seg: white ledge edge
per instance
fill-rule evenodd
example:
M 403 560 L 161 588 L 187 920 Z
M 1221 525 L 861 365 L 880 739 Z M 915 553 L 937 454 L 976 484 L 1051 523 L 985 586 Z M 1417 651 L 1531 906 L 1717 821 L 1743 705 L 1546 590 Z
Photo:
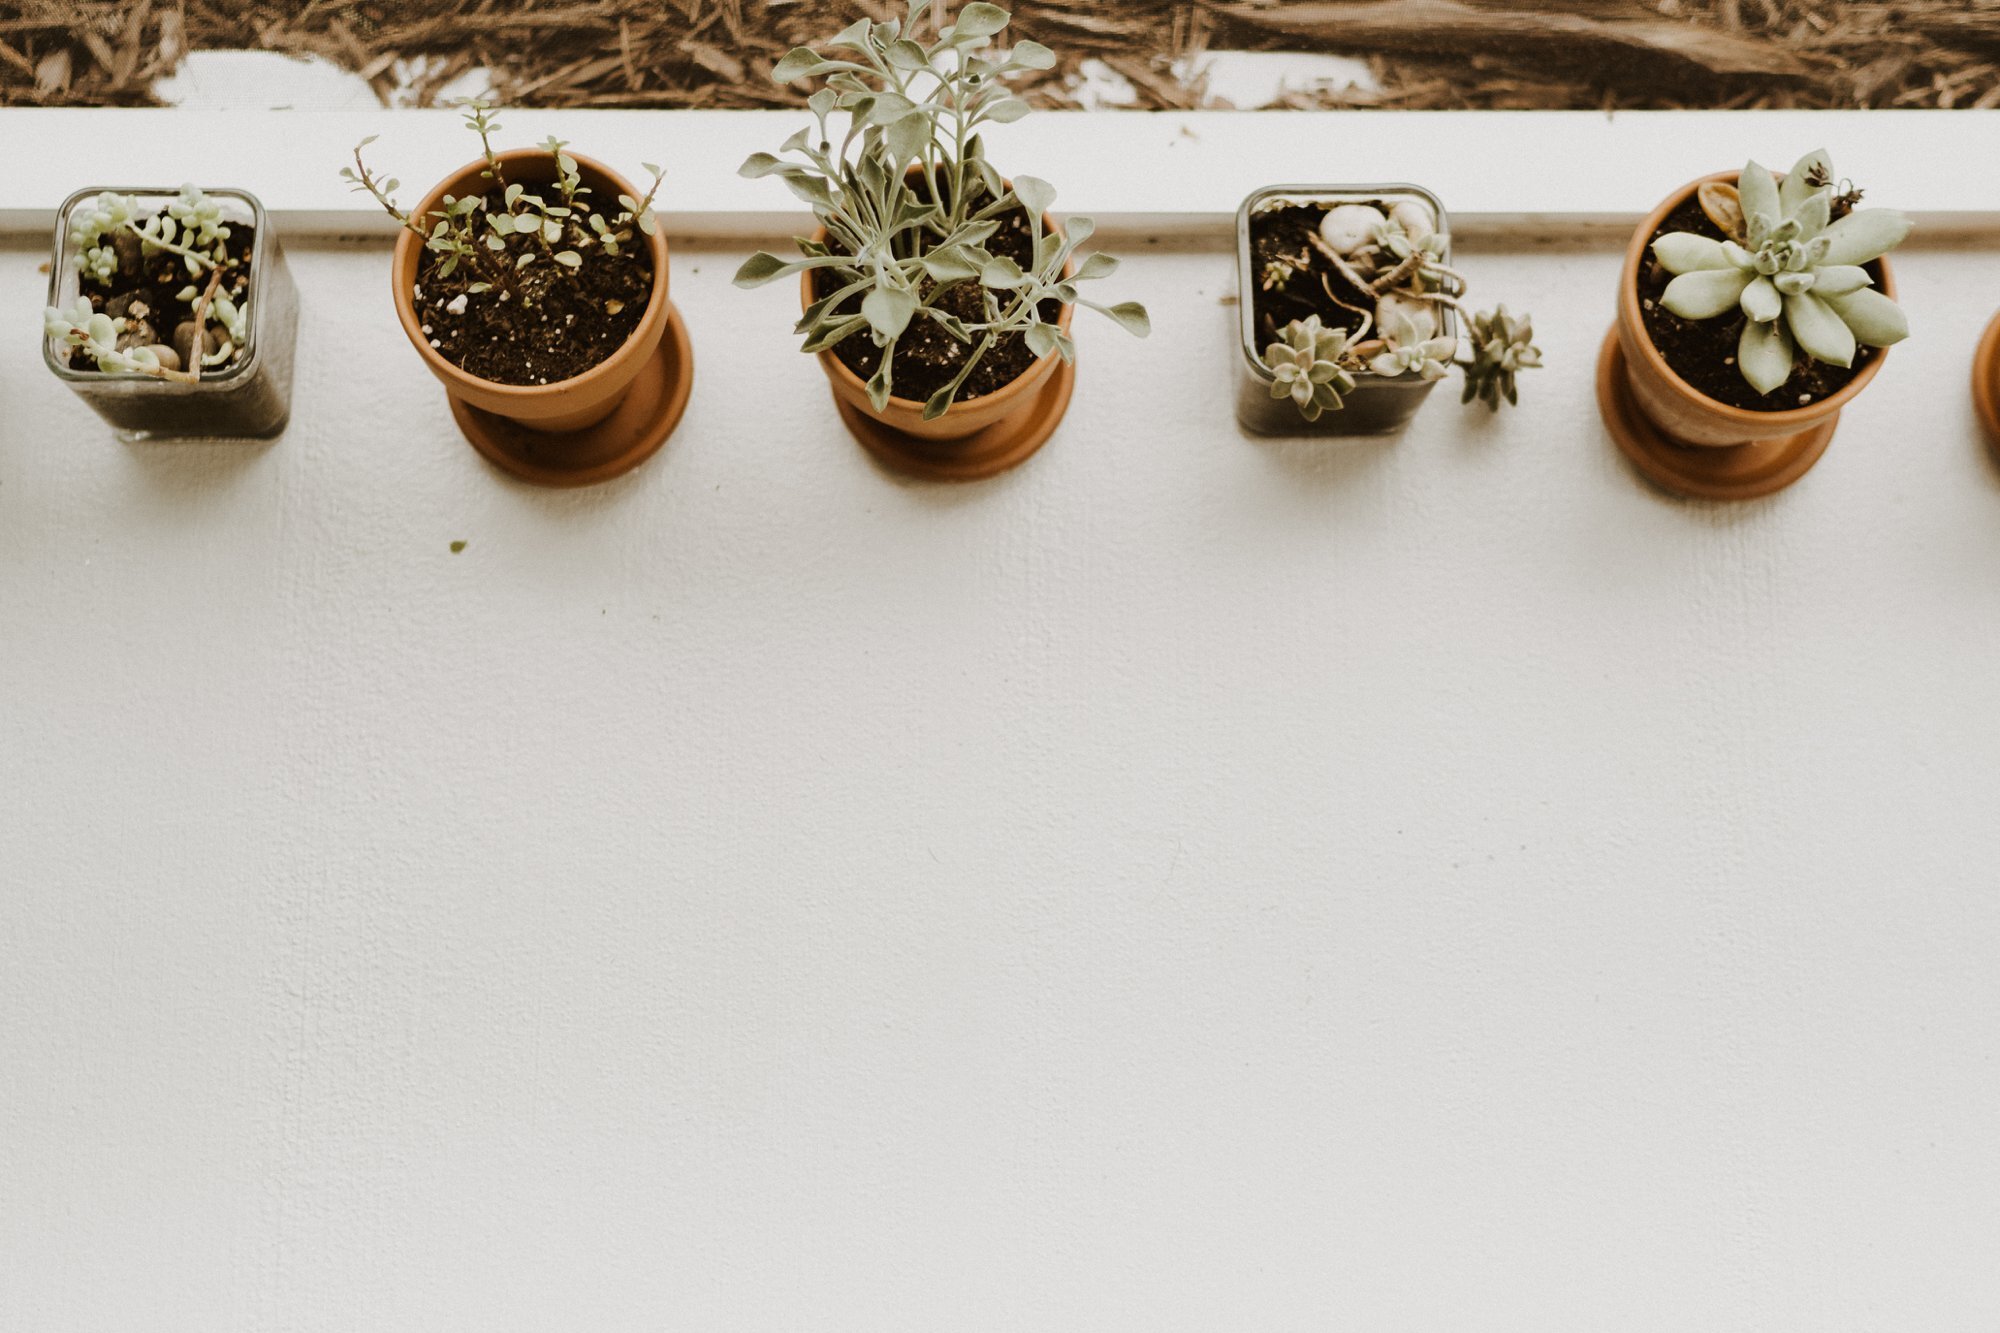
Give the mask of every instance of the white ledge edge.
M 1258 186 L 1284 182 L 1420 183 L 1442 196 L 1460 234 L 1573 233 L 1627 228 L 1677 184 L 1753 156 L 1779 169 L 1813 148 L 1830 148 L 1839 171 L 1866 186 L 1871 203 L 1902 208 L 1932 237 L 1980 235 L 2000 227 L 2000 177 L 1966 169 L 2000 139 L 2000 111 L 1674 112 L 1043 112 L 991 132 L 991 153 L 1004 171 L 1031 168 L 1058 188 L 1060 212 L 1091 214 L 1108 234 L 1226 236 L 1240 200 Z M 358 140 L 373 133 L 370 164 L 402 181 L 403 203 L 474 155 L 472 138 L 452 111 L 271 112 L 12 108 L 3 112 L 17 154 L 0 180 L 0 232 L 24 237 L 49 231 L 59 202 L 79 187 L 198 184 L 245 187 L 260 196 L 287 236 L 387 235 L 394 224 L 368 197 L 352 193 L 338 174 Z M 778 181 L 740 179 L 735 170 L 752 151 L 771 151 L 808 118 L 800 111 L 618 111 L 508 110 L 500 142 L 526 145 L 553 134 L 633 177 L 645 160 L 667 167 L 660 212 L 670 236 L 691 240 L 783 236 L 804 230 L 808 214 Z

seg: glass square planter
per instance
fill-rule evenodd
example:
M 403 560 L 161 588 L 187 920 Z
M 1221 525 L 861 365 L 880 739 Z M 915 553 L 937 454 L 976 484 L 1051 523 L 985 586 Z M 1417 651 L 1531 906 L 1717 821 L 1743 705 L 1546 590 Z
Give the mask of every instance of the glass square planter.
M 1238 363 L 1237 418 L 1244 430 L 1271 436 L 1379 436 L 1399 432 L 1439 383 L 1409 376 L 1388 378 L 1366 370 L 1354 373 L 1355 387 L 1340 410 L 1324 412 L 1317 421 L 1308 422 L 1290 400 L 1270 397 L 1274 376 L 1263 363 L 1254 302 L 1258 284 L 1251 244 L 1252 216 L 1272 203 L 1329 204 L 1420 201 L 1432 210 L 1438 231 L 1447 237 L 1444 262 L 1450 263 L 1449 220 L 1441 202 L 1429 191 L 1411 184 L 1373 185 L 1275 185 L 1256 190 L 1239 207 L 1236 223 L 1240 345 Z M 1439 308 L 1441 337 L 1456 336 L 1456 315 L 1448 308 Z
M 226 220 L 255 227 L 249 278 L 249 333 L 244 347 L 232 365 L 206 372 L 198 384 L 177 383 L 142 374 L 70 368 L 69 350 L 52 337 L 44 339 L 44 363 L 126 441 L 192 439 L 257 440 L 280 435 L 289 421 L 298 307 L 297 294 L 277 236 L 261 202 L 246 190 L 219 188 L 205 191 L 222 205 Z M 81 210 L 105 190 L 134 196 L 149 209 L 162 207 L 180 192 L 171 188 L 94 187 L 75 193 L 62 204 L 55 233 L 48 304 L 67 309 L 80 294 L 79 259 L 70 242 L 71 225 Z

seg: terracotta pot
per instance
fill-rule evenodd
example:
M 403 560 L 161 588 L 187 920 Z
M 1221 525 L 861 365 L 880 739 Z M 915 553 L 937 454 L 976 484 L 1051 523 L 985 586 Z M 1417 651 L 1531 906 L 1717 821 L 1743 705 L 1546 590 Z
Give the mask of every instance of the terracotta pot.
M 652 261 L 654 280 L 644 315 L 628 341 L 609 357 L 578 376 L 549 385 L 504 385 L 469 374 L 431 347 L 416 312 L 413 291 L 424 246 L 407 228 L 399 233 L 392 264 L 393 297 L 402 327 L 425 364 L 445 386 L 461 429 L 488 460 L 525 479 L 547 485 L 585 485 L 630 470 L 657 451 L 683 412 L 692 386 L 692 353 L 683 323 L 669 299 L 669 251 L 663 235 L 642 236 Z M 508 181 L 534 189 L 554 184 L 556 167 L 544 149 L 516 149 L 497 154 Z M 467 164 L 437 184 L 411 214 L 421 219 L 440 207 L 444 197 L 484 192 L 484 159 Z M 602 200 L 643 193 L 611 169 L 583 155 L 571 153 L 585 184 Z
M 969 400 L 960 398 L 936 420 L 923 420 L 923 402 L 893 396 L 879 413 L 870 401 L 865 382 L 827 349 L 816 354 L 828 379 L 841 416 L 859 442 L 885 466 L 932 480 L 978 480 L 1008 470 L 1032 456 L 1050 438 L 1066 411 L 1074 386 L 1075 368 L 1053 352 L 1040 357 L 1025 373 L 995 392 Z M 802 310 L 817 299 L 813 286 L 815 269 L 801 274 Z M 1067 333 L 1071 327 L 1074 305 L 1063 305 L 1057 326 Z M 1041 224 L 1049 233 L 1062 234 L 1053 219 L 1044 213 Z M 824 243 L 827 233 L 820 228 L 814 240 Z M 1076 266 L 1073 258 L 1064 271 L 1073 275 Z
M 1972 387 L 1975 408 L 1996 459 L 2000 462 L 2000 316 L 1996 316 L 1987 328 L 1979 344 L 1974 358 Z
M 1712 181 L 1735 183 L 1740 172 L 1723 172 L 1694 181 L 1674 192 L 1639 225 L 1628 248 L 1619 285 L 1616 324 L 1606 341 L 1598 368 L 1598 395 L 1606 423 L 1618 445 L 1648 479 L 1673 492 L 1702 498 L 1745 499 L 1770 494 L 1796 481 L 1817 462 L 1832 437 L 1842 409 L 1866 388 L 1886 360 L 1886 350 L 1878 348 L 1855 376 L 1836 393 L 1809 405 L 1782 411 L 1757 411 L 1728 405 L 1695 390 L 1673 371 L 1647 334 L 1642 317 L 1639 283 L 1652 238 L 1667 217 L 1702 185 Z M 1879 261 L 1879 290 L 1893 299 L 1896 289 L 1887 259 Z

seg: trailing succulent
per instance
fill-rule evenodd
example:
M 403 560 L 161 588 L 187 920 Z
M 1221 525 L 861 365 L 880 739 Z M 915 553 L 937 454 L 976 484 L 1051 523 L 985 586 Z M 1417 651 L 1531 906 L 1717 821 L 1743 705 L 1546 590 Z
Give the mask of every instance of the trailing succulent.
M 1071 217 L 1065 234 L 1044 228 L 1043 216 L 1056 199 L 1052 186 L 1028 176 L 1005 181 L 986 158 L 980 127 L 1019 120 L 1030 108 L 1007 90 L 1008 74 L 1052 68 L 1052 51 L 1025 39 L 1003 53 L 988 48 L 1011 20 L 1007 11 L 988 3 L 969 3 L 948 26 L 932 0 L 909 0 L 903 20 L 855 22 L 828 42 L 828 56 L 800 46 L 777 63 L 772 76 L 781 85 L 824 78 L 808 102 L 816 124 L 802 129 L 773 154 L 755 153 L 740 169 L 744 177 L 776 176 L 809 205 L 826 233 L 826 242 L 798 239 L 801 260 L 759 252 L 741 266 L 735 284 L 749 289 L 805 270 L 833 270 L 833 289 L 808 307 L 795 328 L 812 354 L 865 332 L 882 353 L 867 388 L 872 404 L 882 410 L 893 394 L 897 342 L 919 321 L 930 321 L 968 352 L 953 379 L 929 397 L 923 415 L 933 419 L 948 410 L 976 364 L 1004 339 L 1019 335 L 1034 355 L 1074 356 L 1071 338 L 1041 314 L 1043 302 L 1086 305 L 1141 337 L 1149 331 L 1148 314 L 1136 301 L 1105 305 L 1082 298 L 1077 284 L 1107 276 L 1118 266 L 1111 256 L 1093 252 L 1069 272 L 1073 254 L 1095 229 L 1089 218 Z M 1025 213 L 1033 255 L 1025 266 L 988 248 L 1008 214 Z M 968 285 L 978 291 L 977 315 L 953 314 L 939 299 Z M 830 119 L 847 117 L 837 147 Z M 936 31 L 924 41 L 926 10 Z
M 417 218 L 405 211 L 392 199 L 401 182 L 380 179 L 366 166 L 361 153 L 377 136 L 365 137 L 353 150 L 354 164 L 340 171 L 353 190 L 370 194 L 401 226 L 419 237 L 428 251 L 440 257 L 432 273 L 439 280 L 458 279 L 466 295 L 498 291 L 532 306 L 544 272 L 558 282 L 579 272 L 593 255 L 616 257 L 635 242 L 636 234 L 655 235 L 658 224 L 652 207 L 664 174 L 658 166 L 643 164 L 653 181 L 643 200 L 619 193 L 615 209 L 594 199 L 564 141 L 551 136 L 541 144 L 555 166 L 555 181 L 545 190 L 531 190 L 518 182 L 509 182 L 490 138 L 500 127 L 491 102 L 467 98 L 459 104 L 467 126 L 478 135 L 487 167 L 479 175 L 501 199 L 496 207 L 484 193 L 457 197 L 446 194 L 437 209 Z M 531 265 L 540 265 L 535 285 L 522 280 Z
M 1702 207 L 1729 239 L 1723 240 L 1682 231 L 1661 236 L 1652 245 L 1657 260 L 1674 277 L 1660 297 L 1662 307 L 1686 320 L 1708 320 L 1739 309 L 1745 320 L 1736 363 L 1745 380 L 1761 394 L 1771 393 L 1791 379 L 1798 352 L 1833 366 L 1852 366 L 1859 346 L 1887 347 L 1908 337 L 1908 321 L 1898 306 L 1875 288 L 1865 265 L 1893 251 L 1909 233 L 1912 221 L 1893 209 L 1853 209 L 1858 192 L 1836 193 L 1832 165 L 1823 149 L 1804 156 L 1780 182 L 1753 160 L 1744 167 L 1735 190 L 1704 187 Z
M 225 366 L 249 340 L 248 283 L 239 282 L 243 266 L 227 246 L 232 233 L 219 203 L 190 183 L 157 211 L 148 212 L 135 196 L 103 192 L 72 216 L 67 234 L 77 258 L 80 292 L 69 308 L 49 307 L 44 312 L 44 331 L 65 348 L 83 352 L 101 372 L 141 374 L 182 383 L 199 383 L 204 370 Z M 186 351 L 156 340 L 152 311 L 133 301 L 113 315 L 120 302 L 90 295 L 91 286 L 108 293 L 118 276 L 134 276 L 142 262 L 169 253 L 179 257 L 191 280 L 174 295 L 191 310 L 182 326 Z M 220 333 L 211 337 L 209 319 L 213 319 Z
M 1328 300 L 1358 317 L 1353 329 L 1326 329 L 1317 315 L 1289 322 L 1263 353 L 1263 363 L 1273 374 L 1272 399 L 1290 399 L 1308 422 L 1343 406 L 1358 374 L 1437 380 L 1457 366 L 1465 376 L 1463 403 L 1477 399 L 1493 409 L 1518 402 L 1516 373 L 1542 365 L 1530 318 L 1510 316 L 1505 306 L 1474 314 L 1461 304 L 1466 280 L 1443 262 L 1449 244 L 1427 203 L 1404 198 L 1386 212 L 1370 203 L 1347 203 L 1328 209 L 1304 250 L 1266 263 L 1259 277 L 1264 290 L 1285 290 L 1292 282 L 1316 280 Z M 1441 334 L 1440 309 L 1452 309 L 1464 319 L 1473 355 L 1458 360 L 1459 340 Z M 1331 279 L 1336 274 L 1368 301 L 1359 306 L 1337 296 Z M 1272 208 L 1290 206 L 1278 199 Z

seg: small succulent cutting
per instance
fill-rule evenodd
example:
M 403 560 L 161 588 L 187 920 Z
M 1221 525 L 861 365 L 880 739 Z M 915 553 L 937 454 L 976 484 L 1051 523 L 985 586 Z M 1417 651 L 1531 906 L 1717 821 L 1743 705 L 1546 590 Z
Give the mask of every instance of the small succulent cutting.
M 1316 284 L 1327 300 L 1356 317 L 1352 329 L 1328 329 L 1317 314 L 1289 322 L 1263 353 L 1263 363 L 1273 374 L 1272 399 L 1291 399 L 1307 422 L 1342 407 L 1358 376 L 1437 380 L 1456 367 L 1464 374 L 1463 403 L 1479 400 L 1492 409 L 1518 402 L 1517 372 L 1542 365 L 1530 318 L 1510 316 L 1505 306 L 1474 314 L 1461 303 L 1466 279 L 1443 261 L 1450 244 L 1426 202 L 1405 198 L 1385 209 L 1369 203 L 1344 203 L 1328 209 L 1302 250 L 1265 263 L 1259 277 L 1264 291 L 1285 291 L 1294 283 Z M 1463 320 L 1472 355 L 1459 359 L 1460 340 L 1441 334 L 1440 310 L 1454 310 Z M 1337 295 L 1333 278 L 1337 275 L 1344 289 L 1361 294 L 1361 305 Z M 1294 207 L 1278 199 L 1272 208 Z
M 44 312 L 44 331 L 58 344 L 89 359 L 100 372 L 138 374 L 179 383 L 199 383 L 205 371 L 229 365 L 247 343 L 249 331 L 248 254 L 239 256 L 229 243 L 234 233 L 219 202 L 189 183 L 160 209 L 148 212 L 135 196 L 103 192 L 71 217 L 67 234 L 76 258 L 80 292 L 69 308 L 49 307 Z M 170 341 L 159 332 L 180 311 L 154 308 L 133 294 L 113 294 L 116 285 L 141 281 L 148 267 L 170 254 L 179 261 L 168 272 L 185 271 L 189 280 L 171 295 L 173 303 L 187 307 L 186 318 L 176 319 Z
M 1010 74 L 1054 67 L 1050 49 L 1025 39 L 1003 51 L 990 48 L 1010 22 L 1009 12 L 989 3 L 968 3 L 951 24 L 932 0 L 909 0 L 903 19 L 857 21 L 826 43 L 830 55 L 796 47 L 772 71 L 779 85 L 824 78 L 808 102 L 815 124 L 794 134 L 776 154 L 756 153 L 740 169 L 744 177 L 776 176 L 813 209 L 827 241 L 798 240 L 800 260 L 760 252 L 741 265 L 735 284 L 747 289 L 808 270 L 831 270 L 834 280 L 797 323 L 807 353 L 829 350 L 864 332 L 880 352 L 866 391 L 879 412 L 895 393 L 897 352 L 906 339 L 933 328 L 958 347 L 954 375 L 927 396 L 922 414 L 929 420 L 945 413 L 980 362 L 1009 340 L 1022 339 L 1033 356 L 1074 357 L 1073 344 L 1043 306 L 1078 304 L 1099 311 L 1139 337 L 1150 331 L 1145 308 L 1133 301 L 1108 306 L 1083 298 L 1078 284 L 1111 275 L 1118 261 L 1094 252 L 1068 273 L 1073 254 L 1095 229 L 1090 218 L 1070 217 L 1066 235 L 1045 229 L 1042 217 L 1056 199 L 1053 187 L 1028 175 L 1005 180 L 986 158 L 981 127 L 1017 121 L 1030 109 L 1008 89 Z M 1014 215 L 1025 215 L 1026 244 L 1019 257 L 995 252 Z M 847 122 L 837 137 L 831 121 L 839 115 Z
M 555 163 L 555 182 L 545 193 L 508 180 L 491 140 L 500 127 L 491 102 L 468 98 L 459 103 L 467 127 L 477 134 L 487 166 L 481 176 L 498 200 L 481 195 L 444 196 L 439 208 L 421 217 L 412 216 L 393 200 L 400 181 L 376 177 L 361 155 L 377 136 L 366 137 L 353 149 L 353 165 L 340 171 L 354 191 L 368 193 L 399 225 L 417 235 L 437 260 L 433 278 L 456 283 L 463 294 L 503 293 L 532 306 L 551 283 L 572 279 L 592 256 L 616 257 L 635 240 L 635 233 L 655 234 L 658 224 L 652 207 L 664 174 L 658 166 L 644 164 L 653 181 L 643 200 L 621 193 L 613 205 L 596 200 L 566 149 L 569 143 L 551 136 L 540 145 Z
M 1803 157 L 1780 182 L 1753 160 L 1742 171 L 1735 190 L 1704 188 L 1702 208 L 1728 240 L 1679 231 L 1661 236 L 1652 244 L 1655 257 L 1674 277 L 1660 297 L 1661 306 L 1683 319 L 1703 321 L 1739 311 L 1744 320 L 1736 361 L 1743 378 L 1760 394 L 1773 393 L 1792 377 L 1799 353 L 1837 367 L 1853 366 L 1859 346 L 1888 347 L 1908 337 L 1908 321 L 1899 307 L 1878 290 L 1865 266 L 1895 250 L 1909 234 L 1912 221 L 1893 209 L 1854 209 L 1858 192 L 1836 192 L 1834 172 L 1824 149 Z

